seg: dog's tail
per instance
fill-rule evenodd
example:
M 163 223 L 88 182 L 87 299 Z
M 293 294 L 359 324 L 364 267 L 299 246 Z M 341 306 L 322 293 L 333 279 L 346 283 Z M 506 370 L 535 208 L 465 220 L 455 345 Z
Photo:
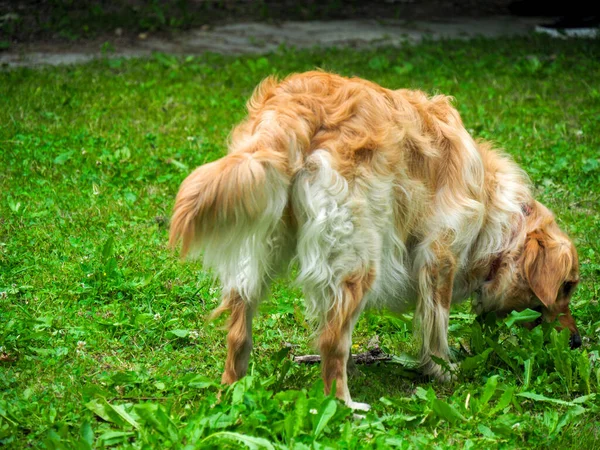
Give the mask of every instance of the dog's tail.
M 272 226 L 280 219 L 287 201 L 289 182 L 286 159 L 282 153 L 269 149 L 248 149 L 250 150 L 232 153 L 214 162 L 198 167 L 182 183 L 176 198 L 173 215 L 171 220 L 169 244 L 173 248 L 181 239 L 182 243 L 181 255 L 185 257 L 188 253 L 197 254 L 211 240 L 216 239 L 223 233 L 229 231 L 229 238 L 233 239 L 231 231 L 254 230 L 259 223 L 263 228 Z
M 305 117 L 313 117 L 309 114 L 299 114 L 287 104 L 282 108 L 276 94 L 277 80 L 269 78 L 259 85 L 248 104 L 249 117 L 233 131 L 228 155 L 214 162 L 199 167 L 184 180 L 177 195 L 170 230 L 170 246 L 174 247 L 182 240 L 182 255 L 198 256 L 202 251 L 205 265 L 216 269 L 224 289 L 235 289 L 246 301 L 261 295 L 261 282 L 279 266 L 278 255 L 283 255 L 286 245 L 290 245 L 283 216 L 289 201 L 291 181 L 294 175 L 302 166 L 304 153 L 309 147 L 314 127 Z

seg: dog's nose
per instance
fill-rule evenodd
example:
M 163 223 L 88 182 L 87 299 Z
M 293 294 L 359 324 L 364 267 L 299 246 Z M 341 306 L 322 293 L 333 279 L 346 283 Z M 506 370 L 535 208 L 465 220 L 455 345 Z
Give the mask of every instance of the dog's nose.
M 570 336 L 570 345 L 571 349 L 575 349 L 581 347 L 582 343 L 582 342 L 581 338 L 579 334 L 575 334 Z

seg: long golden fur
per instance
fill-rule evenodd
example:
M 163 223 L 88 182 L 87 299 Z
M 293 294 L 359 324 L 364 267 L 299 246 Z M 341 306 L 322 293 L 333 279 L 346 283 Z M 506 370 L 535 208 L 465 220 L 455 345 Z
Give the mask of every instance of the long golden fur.
M 299 266 L 298 280 L 305 292 L 308 315 L 315 321 L 326 389 L 336 382 L 337 396 L 356 408 L 366 406 L 351 401 L 346 374 L 352 330 L 361 311 L 367 306 L 381 307 L 400 312 L 414 307 L 422 348 L 420 355 L 424 372 L 442 378 L 447 376 L 431 357 L 448 359 L 447 329 L 450 304 L 472 297 L 476 312 L 495 311 L 500 315 L 528 307 L 541 309 L 548 321 L 558 317 L 562 326 L 571 329 L 573 346 L 581 344 L 568 301 L 579 279 L 576 248 L 558 227 L 550 211 L 532 198 L 526 176 L 510 158 L 492 149 L 489 144 L 472 140 L 447 96 L 429 97 L 419 91 L 385 89 L 368 81 L 321 72 L 292 75 L 280 82 L 271 77 L 260 83 L 248 103 L 248 118 L 234 129 L 228 156 L 200 167 L 185 179 L 177 196 L 171 224 L 170 245 L 182 241 L 182 255 L 203 253 L 205 265 L 215 268 L 223 286 L 223 303 L 217 312 L 229 310 L 228 354 L 222 381 L 230 384 L 245 374 L 252 345 L 251 322 L 258 303 L 268 293 L 270 281 L 293 262 Z

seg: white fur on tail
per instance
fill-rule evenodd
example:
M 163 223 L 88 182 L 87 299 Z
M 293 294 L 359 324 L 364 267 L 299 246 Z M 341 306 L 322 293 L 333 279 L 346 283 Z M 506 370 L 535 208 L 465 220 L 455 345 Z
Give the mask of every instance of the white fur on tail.
M 265 275 L 269 273 L 273 251 L 281 237 L 276 230 L 287 202 L 289 181 L 283 172 L 275 167 L 279 159 L 272 151 L 258 150 L 253 152 L 240 152 L 230 154 L 221 159 L 198 168 L 184 180 L 177 196 L 170 231 L 170 243 L 173 247 L 181 238 L 182 242 L 182 255 L 190 254 L 193 258 L 203 251 L 205 264 L 216 270 L 223 284 L 224 290 L 235 288 L 246 301 L 256 302 L 263 293 Z

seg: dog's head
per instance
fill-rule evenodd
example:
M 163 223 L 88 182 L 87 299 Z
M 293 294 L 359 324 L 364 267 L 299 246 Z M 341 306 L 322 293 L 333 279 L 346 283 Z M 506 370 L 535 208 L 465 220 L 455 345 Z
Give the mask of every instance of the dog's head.
M 524 243 L 519 249 L 518 253 L 502 276 L 505 279 L 496 284 L 496 289 L 504 292 L 496 292 L 496 298 L 502 297 L 502 302 L 495 303 L 500 316 L 514 310 L 519 311 L 528 308 L 541 311 L 543 320 L 550 322 L 559 321 L 559 329 L 568 328 L 571 334 L 571 348 L 581 347 L 581 338 L 570 310 L 570 300 L 579 282 L 579 268 L 577 252 L 571 240 L 558 226 L 551 212 L 541 204 L 536 202 L 530 214 L 526 216 L 526 233 Z

